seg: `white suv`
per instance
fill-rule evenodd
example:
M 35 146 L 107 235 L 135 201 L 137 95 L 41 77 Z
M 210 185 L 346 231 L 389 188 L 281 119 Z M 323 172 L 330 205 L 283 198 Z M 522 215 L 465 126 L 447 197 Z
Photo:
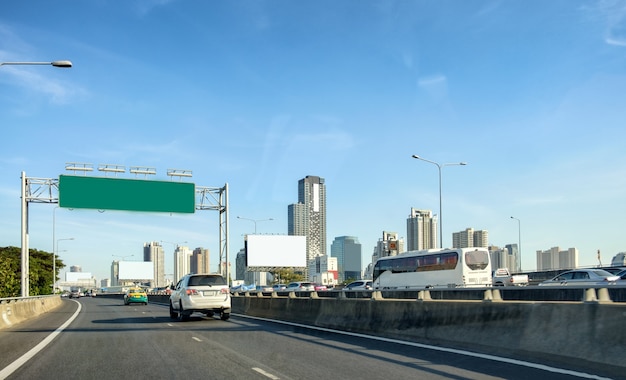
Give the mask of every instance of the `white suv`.
M 224 278 L 218 274 L 190 274 L 183 277 L 172 290 L 169 303 L 170 311 L 170 316 L 173 320 L 179 317 L 183 320 L 188 320 L 191 314 L 195 312 L 200 312 L 210 317 L 219 312 L 222 320 L 226 320 L 230 317 L 231 309 L 231 301 L 229 288 Z

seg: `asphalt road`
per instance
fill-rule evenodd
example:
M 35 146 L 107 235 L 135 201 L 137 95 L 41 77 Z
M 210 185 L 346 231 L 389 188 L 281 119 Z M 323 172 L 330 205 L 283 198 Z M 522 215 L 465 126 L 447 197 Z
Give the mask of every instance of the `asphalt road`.
M 64 301 L 62 307 L 45 315 L 0 332 L 0 379 L 201 379 L 435 379 L 550 379 L 611 378 L 556 368 L 452 350 L 445 351 L 425 346 L 344 334 L 323 330 L 311 330 L 305 327 L 260 320 L 234 315 L 228 322 L 195 314 L 186 322 L 170 320 L 167 308 L 157 304 L 124 306 L 121 299 L 97 297 Z M 56 334 L 49 344 L 26 358 L 22 356 L 52 334 Z M 61 332 L 56 329 L 75 315 L 75 319 Z

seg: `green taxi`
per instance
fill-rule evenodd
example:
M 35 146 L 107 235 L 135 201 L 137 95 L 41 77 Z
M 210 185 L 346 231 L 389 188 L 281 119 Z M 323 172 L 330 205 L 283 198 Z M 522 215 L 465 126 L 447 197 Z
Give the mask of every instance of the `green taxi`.
M 145 290 L 141 288 L 130 288 L 124 295 L 124 305 L 128 305 L 132 303 L 138 303 L 146 305 L 148 304 L 148 299 L 147 294 Z

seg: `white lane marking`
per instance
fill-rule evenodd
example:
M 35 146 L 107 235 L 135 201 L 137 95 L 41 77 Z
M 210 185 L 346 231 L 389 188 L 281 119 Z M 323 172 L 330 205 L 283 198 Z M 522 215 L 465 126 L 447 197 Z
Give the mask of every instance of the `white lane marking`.
M 251 369 L 273 380 L 279 380 L 280 378 L 259 368 L 254 367 L 254 368 Z
M 199 342 L 203 342 L 202 341 L 201 339 L 194 336 L 194 337 L 191 338 L 194 340 Z
M 536 369 L 554 373 L 570 375 L 575 377 L 598 380 L 612 380 L 612 379 L 591 374 L 553 367 L 545 365 L 514 359 L 479 353 L 457 349 L 435 346 L 424 344 L 368 335 L 319 327 L 306 325 L 295 323 L 263 318 L 240 314 L 230 314 L 240 317 L 287 325 L 308 329 L 333 333 L 374 340 L 393 343 L 426 349 L 457 354 L 505 363 Z
M 12 363 L 0 371 L 0 380 L 5 379 L 20 367 L 33 357 L 44 348 L 70 324 L 71 324 L 81 311 L 82 307 L 81 303 L 77 301 L 73 300 L 72 301 L 78 303 L 78 308 L 74 314 L 62 325 L 49 335 L 43 340 L 29 351 L 16 360 Z

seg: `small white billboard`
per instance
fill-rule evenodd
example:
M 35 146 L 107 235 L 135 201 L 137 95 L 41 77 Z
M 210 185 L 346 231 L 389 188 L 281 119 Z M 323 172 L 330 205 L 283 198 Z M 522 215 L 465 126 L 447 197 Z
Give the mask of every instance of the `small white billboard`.
M 154 280 L 154 275 L 153 262 L 124 261 L 120 261 L 118 269 L 118 280 Z
M 280 235 L 247 235 L 246 244 L 247 267 L 306 267 L 306 236 Z

